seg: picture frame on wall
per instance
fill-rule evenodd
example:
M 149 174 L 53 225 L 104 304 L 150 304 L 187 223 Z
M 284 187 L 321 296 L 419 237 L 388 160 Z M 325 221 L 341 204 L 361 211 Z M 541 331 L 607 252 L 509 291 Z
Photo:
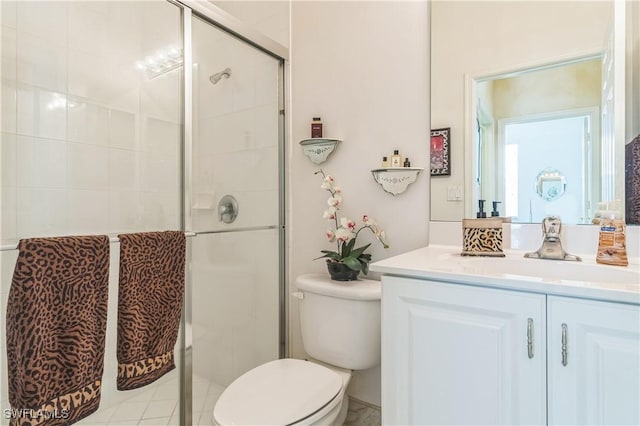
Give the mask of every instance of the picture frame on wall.
M 437 129 L 432 129 L 430 133 L 430 170 L 431 176 L 437 176 L 450 175 L 451 171 L 450 166 L 450 128 L 441 128 Z

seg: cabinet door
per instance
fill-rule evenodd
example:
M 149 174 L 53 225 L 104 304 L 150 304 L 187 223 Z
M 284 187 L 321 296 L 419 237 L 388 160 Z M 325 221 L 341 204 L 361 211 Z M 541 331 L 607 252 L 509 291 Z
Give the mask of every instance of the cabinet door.
M 548 338 L 549 424 L 605 424 L 609 425 L 640 424 L 640 306 L 548 296 Z
M 382 411 L 384 424 L 439 424 L 479 425 L 484 424 L 546 424 L 546 388 L 545 373 L 546 353 L 545 330 L 546 316 L 544 295 L 515 292 L 405 278 L 384 276 L 382 290 Z

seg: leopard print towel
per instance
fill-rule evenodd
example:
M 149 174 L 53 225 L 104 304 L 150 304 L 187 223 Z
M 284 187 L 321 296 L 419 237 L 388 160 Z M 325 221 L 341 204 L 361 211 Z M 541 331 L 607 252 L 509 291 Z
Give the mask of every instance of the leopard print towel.
M 175 368 L 173 349 L 176 343 L 180 322 L 184 295 L 186 238 L 183 232 L 169 231 L 118 235 L 121 242 L 118 311 L 117 350 L 118 365 L 117 390 L 127 390 L 141 387 L 153 382 Z
M 10 426 L 55 426 L 72 424 L 95 412 L 99 406 L 104 356 L 108 292 L 109 240 L 107 236 L 79 236 L 75 237 L 39 238 L 21 240 L 7 305 L 6 320 L 7 356 L 9 386 Z

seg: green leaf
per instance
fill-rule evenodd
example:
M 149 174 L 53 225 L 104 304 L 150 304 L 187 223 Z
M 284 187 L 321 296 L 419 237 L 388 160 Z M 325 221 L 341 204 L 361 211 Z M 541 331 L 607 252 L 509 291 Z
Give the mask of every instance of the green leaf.
M 367 275 L 369 270 L 369 266 L 368 263 L 362 263 L 362 271 L 364 275 Z
M 371 244 L 370 243 L 366 245 L 358 248 L 352 251 L 350 255 L 354 257 L 358 258 L 362 256 L 364 252 Z
M 313 260 L 317 260 L 323 258 L 328 258 L 339 261 L 342 257 L 340 254 L 334 251 L 325 250 L 321 250 L 322 253 L 324 253 L 324 255 L 316 258 Z
M 352 250 L 355 244 L 356 240 L 355 239 L 351 239 L 347 244 L 343 244 L 342 251 L 342 255 L 343 257 L 347 257 L 350 256 Z
M 359 271 L 362 269 L 360 261 L 357 258 L 349 256 L 343 259 L 342 262 L 350 268 L 350 269 Z

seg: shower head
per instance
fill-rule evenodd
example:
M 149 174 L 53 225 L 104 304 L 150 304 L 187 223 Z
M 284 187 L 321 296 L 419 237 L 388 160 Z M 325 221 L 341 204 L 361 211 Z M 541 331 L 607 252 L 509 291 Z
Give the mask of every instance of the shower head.
M 217 84 L 223 77 L 228 78 L 229 78 L 231 74 L 231 69 L 227 68 L 222 71 L 212 75 L 209 78 L 212 84 Z

